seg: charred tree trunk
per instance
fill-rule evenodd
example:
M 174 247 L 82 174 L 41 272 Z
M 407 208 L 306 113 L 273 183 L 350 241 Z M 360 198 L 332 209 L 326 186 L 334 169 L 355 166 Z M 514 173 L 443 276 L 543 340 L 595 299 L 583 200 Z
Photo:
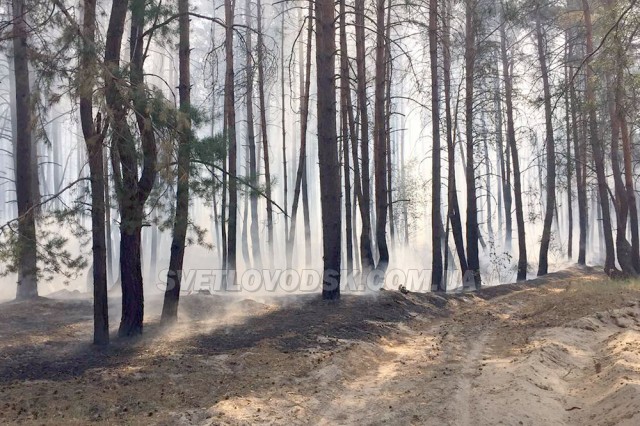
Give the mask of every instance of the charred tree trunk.
M 365 0 L 355 0 L 355 23 L 357 82 L 357 94 L 360 118 L 361 144 L 361 174 L 362 182 L 361 186 L 362 196 L 359 203 L 361 212 L 362 224 L 360 243 L 360 251 L 363 277 L 375 267 L 373 252 L 371 236 L 371 213 L 370 209 L 371 203 L 369 145 L 369 123 L 367 103 L 367 86 L 365 40 Z
M 376 215 L 376 238 L 379 255 L 378 263 L 376 267 L 379 271 L 385 271 L 389 261 L 389 255 L 386 238 L 387 212 L 387 178 L 386 161 L 387 157 L 385 115 L 385 85 L 386 77 L 385 50 L 385 0 L 377 0 L 376 48 L 375 99 L 374 124 L 374 164 Z
M 189 210 L 189 191 L 190 143 L 192 135 L 191 128 L 191 109 L 190 50 L 190 35 L 189 0 L 179 0 L 178 4 L 179 20 L 179 88 L 180 115 L 178 131 L 177 182 L 176 205 L 168 274 L 161 319 L 164 324 L 177 321 L 179 298 L 182 278 Z
M 479 258 L 479 233 L 477 215 L 477 198 L 476 193 L 473 126 L 474 90 L 474 77 L 476 54 L 476 40 L 475 36 L 476 4 L 475 0 L 466 0 L 465 49 L 465 107 L 466 129 L 466 155 L 467 159 L 466 170 L 467 192 L 467 248 L 468 270 L 472 272 L 476 290 L 481 287 L 481 282 Z
M 146 10 L 144 0 L 133 0 L 131 7 L 130 70 L 129 74 L 132 102 L 126 101 L 119 93 L 112 96 L 111 109 L 114 113 L 113 123 L 120 118 L 120 123 L 114 125 L 114 134 L 122 176 L 119 188 L 119 199 L 121 222 L 120 260 L 122 295 L 122 317 L 119 329 L 119 337 L 132 336 L 142 333 L 144 308 L 142 266 L 141 257 L 141 232 L 144 214 L 144 205 L 154 185 L 156 174 L 156 149 L 155 135 L 147 102 L 146 88 L 144 82 L 144 31 Z M 110 39 L 108 29 L 105 62 L 119 66 L 120 47 L 113 47 L 118 56 L 113 58 L 110 43 L 120 43 L 127 11 L 128 2 L 114 1 L 109 28 L 114 30 Z M 139 154 L 136 143 L 125 118 L 129 102 L 132 105 L 141 142 L 142 152 L 142 171 L 138 179 L 138 166 Z M 119 91 L 116 81 L 111 77 L 113 88 L 107 87 L 107 91 Z M 108 92 L 107 99 L 111 96 Z
M 80 85 L 79 89 L 80 105 L 80 119 L 88 155 L 91 184 L 91 205 L 93 276 L 94 314 L 94 345 L 107 345 L 109 341 L 109 334 L 107 288 L 107 266 L 105 202 L 105 185 L 103 136 L 99 114 L 97 123 L 93 122 L 93 101 L 92 96 L 95 84 L 96 60 L 95 52 L 96 0 L 85 0 L 83 6 L 82 49 L 80 53 Z
M 330 0 L 316 0 L 316 58 L 318 95 L 317 108 L 317 119 L 322 125 L 318 127 L 318 155 L 320 175 L 321 209 L 323 237 L 323 299 L 333 300 L 340 298 L 341 231 L 342 227 L 340 210 L 335 207 L 340 205 L 341 190 L 340 185 L 340 166 L 338 156 L 336 117 L 335 57 L 336 50 L 335 39 L 335 17 L 334 2 Z
M 227 0 L 225 3 L 225 21 L 226 25 L 225 46 L 225 65 L 226 69 L 225 76 L 225 95 L 226 139 L 229 147 L 228 148 L 229 161 L 228 172 L 229 206 L 227 256 L 226 268 L 230 273 L 227 277 L 226 288 L 230 288 L 235 285 L 235 281 L 237 237 L 237 216 L 238 206 L 237 197 L 238 193 L 237 188 L 237 153 L 236 130 L 234 81 L 235 74 L 234 69 L 233 45 L 234 19 L 235 0 Z
M 429 45 L 431 80 L 431 111 L 432 133 L 432 208 L 431 212 L 432 218 L 432 262 L 431 285 L 437 291 L 443 291 L 443 272 L 442 243 L 444 235 L 441 214 L 441 159 L 440 136 L 440 109 L 438 69 L 438 41 L 437 26 L 438 0 L 429 0 Z
M 340 25 L 340 105 L 343 159 L 344 189 L 345 200 L 344 202 L 346 247 L 347 273 L 351 275 L 353 268 L 353 243 L 352 236 L 353 228 L 352 223 L 351 200 L 350 163 L 349 140 L 349 123 L 348 110 L 350 109 L 349 96 L 349 92 L 350 88 L 349 79 L 348 51 L 346 29 L 346 7 L 344 1 L 340 3 L 340 15 L 339 19 Z
M 253 47 L 252 40 L 253 32 L 251 16 L 251 1 L 247 0 L 245 9 L 246 21 L 246 30 L 245 41 L 247 49 L 246 62 L 246 82 L 247 86 L 246 93 L 247 123 L 247 137 L 249 160 L 249 181 L 253 187 L 257 187 L 258 179 L 256 153 L 256 143 L 255 139 L 253 102 L 254 102 L 253 88 L 254 80 L 254 64 L 252 59 L 253 51 Z M 259 234 L 258 201 L 258 195 L 255 190 L 249 189 L 250 212 L 251 216 L 250 221 L 251 250 L 253 266 L 261 270 Z

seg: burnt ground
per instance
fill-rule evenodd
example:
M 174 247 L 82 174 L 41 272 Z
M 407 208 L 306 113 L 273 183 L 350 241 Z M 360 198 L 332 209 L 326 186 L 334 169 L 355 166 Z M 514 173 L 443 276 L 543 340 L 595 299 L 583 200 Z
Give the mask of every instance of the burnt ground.
M 640 405 L 624 405 L 627 396 L 640 396 L 634 384 L 640 368 L 640 360 L 620 362 L 610 340 L 640 330 L 634 315 L 640 295 L 640 285 L 634 282 L 613 282 L 591 268 L 572 268 L 537 280 L 488 288 L 475 293 L 440 295 L 384 291 L 368 296 L 345 295 L 339 302 L 326 302 L 315 296 L 289 296 L 264 302 L 216 295 L 192 295 L 181 298 L 181 322 L 170 328 L 160 328 L 155 310 L 162 300 L 150 299 L 144 336 L 131 340 L 114 339 L 110 347 L 102 350 L 91 345 L 92 301 L 42 298 L 34 302 L 11 302 L 0 304 L 0 423 L 51 424 L 84 424 L 91 422 L 118 424 L 353 424 L 493 424 L 506 418 L 505 424 L 584 424 L 585 419 L 600 424 L 584 407 L 589 394 L 573 395 L 573 389 L 588 383 L 591 388 L 600 384 L 596 376 L 612 365 L 610 380 L 628 383 L 620 391 L 620 403 L 609 409 L 611 419 L 632 420 Z M 573 327 L 575 321 L 590 321 L 600 315 L 603 326 Z M 117 299 L 110 300 L 112 331 L 117 327 Z M 550 342 L 564 350 L 546 360 Z M 544 359 L 547 370 L 540 373 L 537 358 Z M 559 404 L 552 419 L 547 407 Z

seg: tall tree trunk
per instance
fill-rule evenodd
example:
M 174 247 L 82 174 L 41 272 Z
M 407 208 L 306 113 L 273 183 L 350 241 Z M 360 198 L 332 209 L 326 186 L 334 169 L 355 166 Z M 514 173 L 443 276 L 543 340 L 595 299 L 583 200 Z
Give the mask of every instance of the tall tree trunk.
M 519 252 L 518 265 L 517 280 L 520 281 L 526 280 L 527 272 L 527 261 L 526 242 L 521 180 L 518 151 L 516 140 L 513 107 L 513 98 L 512 65 L 507 51 L 506 42 L 506 31 L 503 23 L 500 27 L 500 38 L 502 65 L 502 72 L 505 85 L 505 103 L 507 119 L 507 142 L 511 152 L 513 168 L 513 176 L 514 196 L 516 208 L 516 218 L 518 237 L 518 247 Z M 505 20 L 504 4 L 502 4 L 502 19 Z
M 95 85 L 96 59 L 95 50 L 96 10 L 96 0 L 84 0 L 83 8 L 82 33 L 82 48 L 80 54 L 80 84 L 79 88 L 81 125 L 87 148 L 91 182 L 91 204 L 93 275 L 94 314 L 94 344 L 106 346 L 109 342 L 108 304 L 107 297 L 107 266 L 105 204 L 105 179 L 103 153 L 103 137 L 99 113 L 97 127 L 93 120 L 93 101 L 92 96 Z
M 379 255 L 378 263 L 376 268 L 380 271 L 385 271 L 389 261 L 389 255 L 386 238 L 387 212 L 387 197 L 386 164 L 387 157 L 385 115 L 385 88 L 386 74 L 385 53 L 385 0 L 377 0 L 376 49 L 375 77 L 374 130 L 374 166 L 375 188 L 376 220 L 376 238 Z
M 191 100 L 190 94 L 191 90 L 190 69 L 190 31 L 189 0 L 178 0 L 179 21 L 179 88 L 180 116 L 178 131 L 177 182 L 176 205 L 169 265 L 169 270 L 167 276 L 167 286 L 164 297 L 164 301 L 161 318 L 161 322 L 168 323 L 177 321 L 177 317 L 188 223 L 189 203 L 189 181 L 191 128 Z
M 591 68 L 590 60 L 594 50 L 593 45 L 593 41 L 591 17 L 591 13 L 588 0 L 582 0 L 583 10 L 585 25 L 586 47 L 586 101 L 588 113 L 589 130 L 598 185 L 598 191 L 602 216 L 602 220 L 605 248 L 605 261 L 604 270 L 607 275 L 612 275 L 615 271 L 615 251 L 612 233 L 611 217 L 609 205 L 604 159 L 604 150 L 598 134 L 596 106 L 594 89 L 595 77 Z
M 479 233 L 477 215 L 477 204 L 475 174 L 473 127 L 474 79 L 476 52 L 475 24 L 476 16 L 476 0 L 466 0 L 465 47 L 465 105 L 466 127 L 466 155 L 467 159 L 466 170 L 467 192 L 467 249 L 468 269 L 472 272 L 476 290 L 481 287 L 481 280 L 478 248 Z
M 226 55 L 225 56 L 225 97 L 226 139 L 229 146 L 228 150 L 229 158 L 228 172 L 229 206 L 227 257 L 226 268 L 230 273 L 227 277 L 226 288 L 230 288 L 235 285 L 236 256 L 237 236 L 237 214 L 238 210 L 237 197 L 237 154 L 236 131 L 234 80 L 235 73 L 234 72 L 233 41 L 235 0 L 227 0 L 225 3 L 225 21 L 226 25 L 225 46 Z
M 458 200 L 455 170 L 455 154 L 454 131 L 451 103 L 451 47 L 450 43 L 451 13 L 451 0 L 446 2 L 447 7 L 444 16 L 442 41 L 443 45 L 443 64 L 445 104 L 445 114 L 447 147 L 448 175 L 447 179 L 448 187 L 448 220 L 450 222 L 460 268 L 464 277 L 468 268 L 464 244 L 461 216 Z
M 568 258 L 571 259 L 573 254 L 573 211 L 572 188 L 572 182 L 573 170 L 571 156 L 571 130 L 570 109 L 569 105 L 570 101 L 570 95 L 568 91 L 564 93 L 565 107 L 565 127 L 566 151 L 567 192 L 568 222 L 568 231 L 567 254 Z M 565 33 L 564 60 L 564 65 L 565 81 L 568 82 L 571 77 L 568 64 L 569 58 L 569 50 L 568 33 Z
M 574 160 L 576 176 L 576 184 L 578 207 L 579 240 L 578 251 L 578 264 L 582 265 L 586 265 L 586 250 L 588 219 L 588 210 L 586 182 L 586 144 L 584 140 L 584 134 L 579 129 L 579 124 L 577 111 L 579 107 L 576 93 L 575 82 L 571 82 L 569 89 L 571 122 L 574 151 Z M 572 57 L 574 45 L 572 42 L 569 49 L 569 56 Z M 576 72 L 573 66 L 569 68 L 572 76 Z
M 258 81 L 258 85 L 260 108 L 260 122 L 262 138 L 264 167 L 265 175 L 265 195 L 267 199 L 266 207 L 267 217 L 267 233 L 269 256 L 273 256 L 273 207 L 270 201 L 272 199 L 271 188 L 270 155 L 268 137 L 266 113 L 267 105 L 265 100 L 264 53 L 264 38 L 262 24 L 262 7 L 261 0 L 257 0 L 257 39 Z
M 392 107 L 391 84 L 393 72 L 393 59 L 391 55 L 391 12 L 392 8 L 390 4 L 386 9 L 387 17 L 387 23 L 385 33 L 386 44 L 385 45 L 385 63 L 386 68 L 385 91 L 385 139 L 387 154 L 387 158 L 386 167 L 387 171 L 386 175 L 387 183 L 387 205 L 389 225 L 390 239 L 392 246 L 395 238 L 395 223 L 393 210 L 394 206 L 393 201 L 393 157 L 391 131 L 391 119 Z
M 247 134 L 247 143 L 249 158 L 249 181 L 253 187 L 258 187 L 258 182 L 255 133 L 254 126 L 255 125 L 253 107 L 254 98 L 253 93 L 254 76 L 253 49 L 252 39 L 253 33 L 251 14 L 251 0 L 247 0 L 245 8 L 246 29 L 245 40 L 247 49 L 246 60 L 246 82 Z M 249 193 L 251 220 L 250 219 L 251 250 L 252 258 L 254 267 L 261 269 L 259 234 L 258 201 L 258 193 L 251 188 Z
M 503 120 L 501 90 L 501 81 L 499 67 L 500 66 L 496 65 L 496 70 L 494 91 L 496 148 L 498 155 L 498 160 L 500 168 L 499 190 L 502 194 L 502 199 L 504 203 L 505 243 L 507 249 L 511 249 L 512 239 L 512 207 L 511 184 L 511 164 L 509 156 L 510 150 L 507 143 L 506 156 L 503 138 Z M 499 52 L 496 52 L 496 64 L 499 64 Z M 499 226 L 502 227 L 502 220 L 499 219 Z
M 113 116 L 112 122 L 114 127 L 112 134 L 118 152 L 117 157 L 118 166 L 113 175 L 119 175 L 117 186 L 119 197 L 121 223 L 120 230 L 120 262 L 122 293 L 122 316 L 119 329 L 119 337 L 132 336 L 142 333 L 144 310 L 143 283 L 141 253 L 141 234 L 144 212 L 144 205 L 154 185 L 156 174 L 156 148 L 155 135 L 147 102 L 146 88 L 144 82 L 144 30 L 146 11 L 144 0 L 134 0 L 130 6 L 131 14 L 130 63 L 129 75 L 132 104 L 142 148 L 142 171 L 138 179 L 139 155 L 136 142 L 125 118 L 130 104 L 119 92 L 118 83 L 111 75 L 117 74 L 120 58 L 120 46 L 129 2 L 116 0 L 113 4 L 106 42 L 105 61 L 111 72 L 107 79 L 107 104 Z
M 342 226 L 340 210 L 335 207 L 340 205 L 341 190 L 340 185 L 340 166 L 338 156 L 336 117 L 335 56 L 336 49 L 335 40 L 335 17 L 334 2 L 330 0 L 316 0 L 316 58 L 318 95 L 317 96 L 317 119 L 322 125 L 318 126 L 318 155 L 320 175 L 321 209 L 323 237 L 323 299 L 338 299 L 340 295 L 341 233 Z
M 32 184 L 34 173 L 32 169 L 32 150 L 35 149 L 32 138 L 32 124 L 31 95 L 29 77 L 27 31 L 26 14 L 28 13 L 23 0 L 12 0 L 13 16 L 13 54 L 15 85 L 16 124 L 15 173 L 16 195 L 18 211 L 18 244 L 17 248 L 18 266 L 18 281 L 16 299 L 23 300 L 38 297 L 37 262 L 36 252 L 37 248 L 35 218 L 36 209 Z
M 291 227 L 289 231 L 289 239 L 287 243 L 287 256 L 291 259 L 295 242 L 297 220 L 297 213 L 301 194 L 303 199 L 303 215 L 305 238 L 305 253 L 310 252 L 308 237 L 308 224 L 309 220 L 308 201 L 304 199 L 308 194 L 306 184 L 306 177 L 307 173 L 306 168 L 307 163 L 306 159 L 307 155 L 306 151 L 308 127 L 311 68 L 312 41 L 313 29 L 313 2 L 309 0 L 306 55 L 304 70 L 301 65 L 300 80 L 301 78 L 301 113 L 300 124 L 301 128 L 299 160 L 294 189 L 294 197 L 291 212 Z
M 606 81 L 611 127 L 611 159 L 615 196 L 614 202 L 616 207 L 615 210 L 617 216 L 616 245 L 618 262 L 623 272 L 629 276 L 635 276 L 637 272 L 633 264 L 632 257 L 632 247 L 626 237 L 627 231 L 627 225 L 629 209 L 627 197 L 627 191 L 623 180 L 620 162 L 620 130 L 621 126 L 618 109 L 617 105 L 622 103 L 620 88 L 623 76 L 622 69 L 622 65 L 619 60 L 621 56 L 617 52 L 617 56 L 613 64 L 617 70 L 613 84 L 607 76 Z M 613 38 L 617 40 L 617 33 Z
M 360 243 L 360 251 L 363 277 L 375 267 L 371 235 L 371 205 L 369 143 L 369 123 L 367 103 L 367 89 L 365 27 L 365 0 L 355 0 L 355 23 L 357 83 L 357 101 L 359 108 L 361 138 L 361 175 L 362 181 L 361 185 L 362 197 L 359 201 L 361 214 L 362 224 Z
M 618 113 L 621 126 L 621 131 L 625 172 L 625 185 L 629 210 L 631 238 L 631 255 L 632 263 L 636 271 L 640 273 L 640 241 L 638 229 L 638 212 L 635 191 L 633 181 L 633 173 L 631 144 L 624 105 L 621 100 L 621 105 L 618 106 Z M 620 85 L 620 99 L 625 99 L 624 86 Z
M 350 109 L 349 96 L 350 85 L 349 82 L 349 76 L 348 51 L 346 29 L 346 2 L 342 1 L 340 4 L 340 73 L 340 104 L 343 158 L 344 190 L 345 199 L 344 203 L 345 219 L 346 252 L 347 268 L 347 273 L 351 275 L 353 268 L 353 255 L 352 224 L 351 199 L 350 164 L 349 139 L 349 123 L 348 110 Z
M 284 219 L 285 231 L 285 247 L 287 243 L 288 245 L 289 237 L 288 191 L 288 184 L 286 138 L 286 109 L 285 98 L 286 94 L 285 89 L 284 44 L 285 38 L 285 15 L 286 5 L 283 1 L 282 5 L 281 16 L 281 28 L 280 51 L 280 71 L 281 77 L 280 82 L 282 111 L 281 112 L 281 126 L 282 148 L 283 174 L 283 201 L 285 217 Z M 289 261 L 290 257 L 286 253 L 287 263 L 287 267 L 291 266 Z
M 431 212 L 432 218 L 432 262 L 431 285 L 437 291 L 443 291 L 442 241 L 444 236 L 441 215 L 441 159 L 440 136 L 440 93 L 438 75 L 438 39 L 437 28 L 438 0 L 429 0 L 429 45 L 431 80 L 431 111 L 432 133 L 432 208 Z
M 115 281 L 113 275 L 113 248 L 112 239 L 111 216 L 111 202 L 110 198 L 111 194 L 110 191 L 108 167 L 109 161 L 108 156 L 108 152 L 104 146 L 104 139 L 103 141 L 103 158 L 104 190 L 105 217 L 106 265 L 107 287 L 110 287 Z
M 618 259 L 620 264 L 629 262 L 627 269 L 635 274 L 640 273 L 640 244 L 638 232 L 638 215 L 633 180 L 633 176 L 631 144 L 626 118 L 626 95 L 624 77 L 624 70 L 628 65 L 628 57 L 617 30 L 614 37 L 616 53 L 617 69 L 615 92 L 615 109 L 617 125 L 621 137 L 624 171 L 625 178 L 622 183 L 622 177 L 616 178 L 616 189 L 618 193 L 618 184 L 620 194 L 616 196 L 625 202 L 620 202 L 618 225 Z M 626 232 L 627 216 L 630 220 L 629 224 L 631 235 L 631 245 L 626 239 Z M 624 254 L 630 258 L 627 260 L 619 261 L 625 250 L 629 252 Z M 616 151 L 616 159 L 619 154 Z
M 540 247 L 540 251 L 538 271 L 538 276 L 546 275 L 548 272 L 548 253 L 551 235 L 551 228 L 556 200 L 555 189 L 556 180 L 555 161 L 555 144 L 553 132 L 553 121 L 551 99 L 551 93 L 546 58 L 545 34 L 541 22 L 540 11 L 537 10 L 535 16 L 536 33 L 538 57 L 542 76 L 543 86 L 545 117 L 546 139 L 545 143 L 546 147 L 546 183 L 545 187 L 546 199 L 545 213 L 543 226 L 543 230 Z

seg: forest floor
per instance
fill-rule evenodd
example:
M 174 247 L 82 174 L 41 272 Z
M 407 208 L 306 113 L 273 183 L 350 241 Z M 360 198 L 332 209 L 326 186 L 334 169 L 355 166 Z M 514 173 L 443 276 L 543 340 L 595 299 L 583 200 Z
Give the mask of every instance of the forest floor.
M 170 330 L 157 327 L 157 312 L 150 312 L 144 336 L 133 341 L 115 340 L 109 349 L 99 350 L 89 345 L 92 328 L 91 301 L 42 299 L 34 303 L 5 303 L 0 306 L 0 423 L 81 425 L 85 423 L 191 425 L 228 424 L 314 424 L 589 425 L 640 424 L 640 282 L 613 282 L 591 268 L 573 268 L 525 283 L 492 287 L 470 294 L 438 295 L 382 291 L 375 296 L 346 296 L 338 303 L 326 303 L 316 297 L 285 297 L 267 303 L 207 295 L 191 295 L 181 299 L 182 321 Z M 110 320 L 117 325 L 117 314 L 112 311 Z

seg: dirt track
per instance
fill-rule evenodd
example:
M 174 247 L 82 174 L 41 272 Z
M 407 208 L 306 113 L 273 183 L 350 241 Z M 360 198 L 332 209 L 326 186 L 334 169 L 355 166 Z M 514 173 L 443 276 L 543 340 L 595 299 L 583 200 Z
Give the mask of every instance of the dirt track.
M 347 296 L 338 304 L 327 304 L 316 298 L 289 298 L 266 304 L 211 296 L 191 296 L 183 299 L 183 320 L 176 328 L 164 331 L 155 326 L 153 313 L 144 337 L 134 342 L 115 342 L 107 352 L 90 348 L 91 310 L 89 301 L 41 300 L 35 307 L 13 303 L 0 305 L 0 423 L 81 424 L 88 422 L 155 424 L 450 424 L 455 425 L 502 424 L 639 424 L 640 415 L 640 284 L 609 282 L 592 270 L 571 269 L 531 283 L 488 288 L 476 294 L 440 296 L 383 291 L 376 297 Z

